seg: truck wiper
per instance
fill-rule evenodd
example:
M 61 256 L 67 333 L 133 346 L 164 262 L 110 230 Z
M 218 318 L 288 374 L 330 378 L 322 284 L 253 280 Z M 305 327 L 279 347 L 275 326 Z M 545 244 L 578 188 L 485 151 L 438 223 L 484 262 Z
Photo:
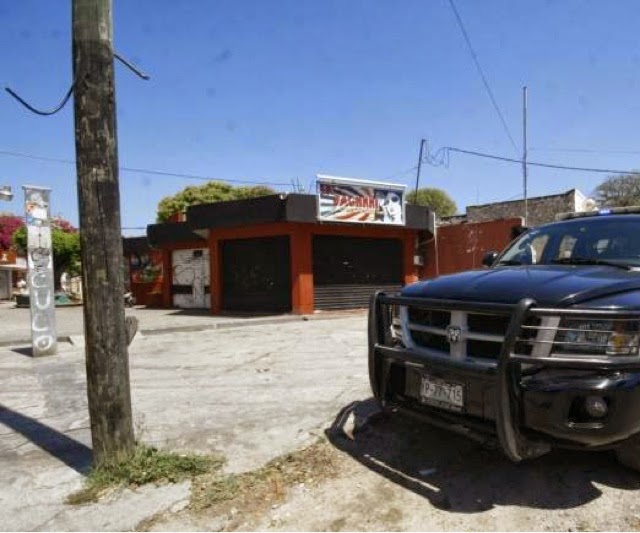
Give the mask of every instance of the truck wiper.
M 496 266 L 504 265 L 511 266 L 520 266 L 524 264 L 522 261 L 512 259 L 510 260 L 502 260 L 497 263 L 496 262 Z
M 626 270 L 631 270 L 631 266 L 621 263 L 593 258 L 569 257 L 571 258 L 560 258 L 552 260 L 551 263 L 555 264 L 578 265 L 601 265 L 614 267 Z

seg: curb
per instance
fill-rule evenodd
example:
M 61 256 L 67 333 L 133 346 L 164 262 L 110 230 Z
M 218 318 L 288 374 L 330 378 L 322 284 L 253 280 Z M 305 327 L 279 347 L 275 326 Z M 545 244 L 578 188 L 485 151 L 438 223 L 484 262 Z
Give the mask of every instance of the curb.
M 31 345 L 32 341 L 29 337 L 29 339 L 13 340 L 4 341 L 0 341 L 0 348 L 5 347 L 11 347 L 27 345 Z M 62 336 L 57 336 L 57 343 L 71 343 L 71 336 L 66 335 Z
M 271 325 L 286 323 L 312 321 L 329 320 L 345 318 L 364 314 L 366 310 L 350 310 L 350 311 L 313 315 L 287 315 L 277 318 L 252 319 L 249 321 L 241 320 L 210 324 L 202 324 L 190 326 L 180 326 L 152 329 L 140 329 L 138 332 L 144 336 L 159 336 L 164 334 L 168 334 L 184 332 L 196 332 L 214 330 L 232 329 L 245 327 Z M 7 347 L 11 347 L 31 344 L 31 338 L 23 339 L 0 341 L 0 348 Z M 72 343 L 71 337 L 76 337 L 79 335 L 64 335 L 57 338 L 57 343 Z

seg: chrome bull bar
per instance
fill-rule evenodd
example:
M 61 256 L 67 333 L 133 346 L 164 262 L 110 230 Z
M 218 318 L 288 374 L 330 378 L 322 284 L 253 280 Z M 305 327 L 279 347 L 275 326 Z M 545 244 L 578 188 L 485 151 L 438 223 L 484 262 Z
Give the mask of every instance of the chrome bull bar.
M 516 461 L 536 457 L 548 452 L 550 448 L 548 444 L 525 436 L 521 430 L 522 405 L 521 370 L 523 364 L 552 367 L 601 370 L 640 371 L 640 356 L 630 356 L 602 357 L 577 355 L 534 357 L 513 352 L 520 338 L 523 325 L 529 316 L 577 316 L 589 318 L 640 319 L 640 312 L 623 310 L 553 309 L 538 308 L 534 299 L 524 298 L 515 305 L 456 301 L 425 298 L 406 297 L 378 292 L 371 297 L 369 312 L 369 365 L 376 370 L 370 373 L 371 389 L 384 406 L 391 362 L 395 361 L 429 365 L 440 368 L 475 375 L 479 373 L 488 374 L 495 380 L 496 388 L 495 415 L 495 432 L 502 450 L 511 460 Z M 392 316 L 392 306 L 410 306 L 434 310 L 481 312 L 510 315 L 509 323 L 498 359 L 454 359 L 447 355 L 418 353 L 399 347 L 392 346 L 391 330 Z

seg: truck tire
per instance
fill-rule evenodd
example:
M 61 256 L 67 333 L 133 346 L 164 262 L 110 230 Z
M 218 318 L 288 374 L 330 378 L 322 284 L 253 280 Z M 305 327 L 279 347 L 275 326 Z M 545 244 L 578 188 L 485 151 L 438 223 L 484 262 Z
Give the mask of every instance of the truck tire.
M 626 443 L 616 450 L 617 459 L 624 466 L 637 472 L 640 472 L 640 441 L 637 439 Z

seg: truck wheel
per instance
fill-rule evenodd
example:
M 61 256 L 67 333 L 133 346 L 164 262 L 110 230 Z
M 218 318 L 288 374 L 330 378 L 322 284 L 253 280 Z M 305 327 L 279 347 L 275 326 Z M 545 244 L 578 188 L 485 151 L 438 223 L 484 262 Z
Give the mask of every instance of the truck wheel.
M 640 473 L 640 443 L 637 439 L 632 442 L 626 443 L 616 450 L 617 460 L 623 465 Z

